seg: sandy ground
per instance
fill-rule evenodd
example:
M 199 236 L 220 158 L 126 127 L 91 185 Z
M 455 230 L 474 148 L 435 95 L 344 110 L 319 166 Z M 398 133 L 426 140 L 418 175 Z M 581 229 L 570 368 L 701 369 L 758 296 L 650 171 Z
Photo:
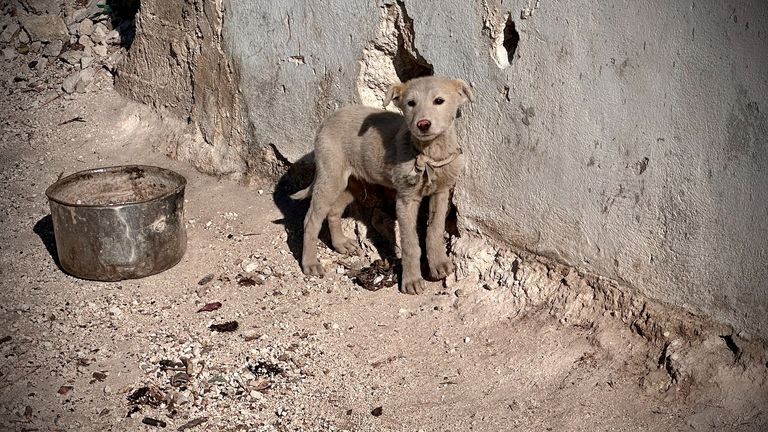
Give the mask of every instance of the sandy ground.
M 448 430 L 503 431 L 553 430 L 652 431 L 689 430 L 761 430 L 768 422 L 762 402 L 737 394 L 725 402 L 703 397 L 695 399 L 660 391 L 668 377 L 657 365 L 659 353 L 621 323 L 607 318 L 587 327 L 562 325 L 545 311 L 534 311 L 522 318 L 510 319 L 498 295 L 479 286 L 457 293 L 434 282 L 423 296 L 400 295 L 395 287 L 369 292 L 354 284 L 337 263 L 340 257 L 324 247 L 321 254 L 331 271 L 324 279 L 305 279 L 288 244 L 285 220 L 301 220 L 301 206 L 282 214 L 268 186 L 247 186 L 206 176 L 164 156 L 165 145 L 146 109 L 125 101 L 112 90 L 107 76 L 91 92 L 48 102 L 53 92 L 24 92 L 8 70 L 3 80 L 0 239 L 0 431 L 131 431 L 163 428 L 218 431 L 257 430 L 443 431 Z M 87 282 L 67 275 L 57 265 L 45 189 L 59 177 L 85 168 L 140 162 L 174 169 L 188 178 L 185 215 L 189 251 L 176 267 L 153 277 L 112 283 Z M 236 320 L 240 328 L 230 333 L 211 332 L 208 325 Z M 196 312 L 211 301 L 223 303 L 215 312 Z

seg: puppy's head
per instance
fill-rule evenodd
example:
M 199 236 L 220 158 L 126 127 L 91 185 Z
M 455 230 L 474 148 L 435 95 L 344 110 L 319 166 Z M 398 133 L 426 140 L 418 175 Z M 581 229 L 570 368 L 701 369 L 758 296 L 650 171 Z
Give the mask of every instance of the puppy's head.
M 420 141 L 427 142 L 435 139 L 451 127 L 461 105 L 475 100 L 472 91 L 464 81 L 438 77 L 424 77 L 411 80 L 403 84 L 395 84 L 389 90 L 384 100 L 385 107 L 392 101 L 403 113 L 407 125 L 413 137 Z

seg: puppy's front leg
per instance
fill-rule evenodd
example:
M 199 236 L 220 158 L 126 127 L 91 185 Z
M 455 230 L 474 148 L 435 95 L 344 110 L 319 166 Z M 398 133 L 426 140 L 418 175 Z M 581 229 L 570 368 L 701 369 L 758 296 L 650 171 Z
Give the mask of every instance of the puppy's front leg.
M 427 228 L 426 243 L 428 264 L 429 263 L 430 276 L 435 279 L 443 279 L 453 273 L 454 269 L 453 265 L 447 256 L 444 242 L 445 222 L 447 215 L 449 203 L 449 191 L 443 191 L 430 196 L 430 210 Z
M 397 220 L 399 226 L 401 241 L 402 267 L 402 280 L 401 291 L 408 294 L 420 294 L 426 285 L 421 275 L 420 262 L 421 252 L 416 227 L 418 210 L 422 197 L 402 196 L 398 195 L 396 205 Z

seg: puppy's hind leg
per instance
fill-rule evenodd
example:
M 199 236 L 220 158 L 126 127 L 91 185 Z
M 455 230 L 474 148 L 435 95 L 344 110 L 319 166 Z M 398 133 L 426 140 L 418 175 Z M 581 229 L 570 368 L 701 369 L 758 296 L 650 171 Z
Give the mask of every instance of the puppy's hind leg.
M 305 274 L 315 276 L 323 276 L 324 270 L 317 257 L 317 250 L 318 236 L 323 222 L 346 187 L 346 183 L 340 173 L 328 173 L 318 170 L 314 185 L 310 206 L 304 221 L 304 230 L 302 260 L 302 269 Z
M 348 205 L 354 201 L 354 197 L 350 191 L 345 189 L 339 196 L 330 209 L 327 219 L 333 247 L 339 253 L 351 255 L 359 253 L 359 248 L 356 241 L 345 236 L 341 228 L 341 216 Z

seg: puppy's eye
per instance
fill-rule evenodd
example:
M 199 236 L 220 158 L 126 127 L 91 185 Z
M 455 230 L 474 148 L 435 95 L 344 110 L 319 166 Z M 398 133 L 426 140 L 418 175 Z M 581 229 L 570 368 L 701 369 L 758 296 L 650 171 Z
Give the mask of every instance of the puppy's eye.
M 435 99 L 434 102 L 435 105 L 440 105 L 444 103 L 446 101 L 443 98 L 439 97 Z
M 416 102 L 413 100 L 411 100 L 407 102 L 407 105 L 411 107 L 412 107 L 416 106 Z

